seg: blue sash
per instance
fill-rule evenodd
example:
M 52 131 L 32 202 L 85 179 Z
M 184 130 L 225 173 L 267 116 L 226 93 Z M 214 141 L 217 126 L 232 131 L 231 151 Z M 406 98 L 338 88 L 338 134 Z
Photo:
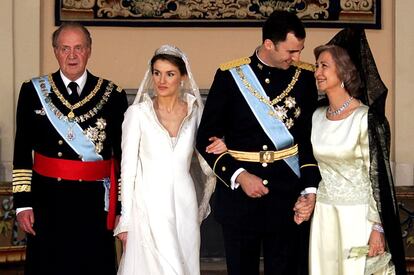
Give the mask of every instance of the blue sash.
M 95 161 L 104 159 L 103 157 L 95 152 L 95 146 L 93 142 L 84 135 L 83 130 L 76 121 L 69 121 L 66 116 L 58 116 L 56 111 L 52 110 L 52 106 L 48 103 L 50 100 L 48 94 L 51 93 L 50 88 L 50 84 L 48 80 L 48 76 L 41 76 L 43 77 L 33 78 L 32 82 L 36 90 L 44 110 L 49 120 L 54 127 L 66 142 L 78 155 L 82 156 L 82 161 Z
M 262 128 L 273 143 L 277 150 L 285 149 L 294 145 L 294 138 L 286 127 L 284 123 L 269 113 L 275 113 L 274 107 L 258 100 L 251 92 L 245 84 L 246 81 L 256 91 L 263 97 L 268 98 L 268 97 L 256 76 L 249 65 L 245 65 L 230 69 L 231 73 L 241 92 Z M 295 155 L 284 159 L 284 160 L 296 175 L 300 177 L 299 159 L 298 155 Z M 241 70 L 240 75 L 237 70 Z

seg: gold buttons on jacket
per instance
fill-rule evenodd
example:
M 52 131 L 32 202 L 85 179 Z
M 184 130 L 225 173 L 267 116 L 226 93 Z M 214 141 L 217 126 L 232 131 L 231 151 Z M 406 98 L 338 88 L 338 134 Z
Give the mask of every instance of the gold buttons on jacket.
M 268 180 L 263 180 L 263 185 L 267 185 L 268 184 Z
M 268 146 L 267 145 L 263 145 L 262 148 L 264 150 L 268 150 Z
M 270 83 L 270 79 L 268 78 L 266 78 L 265 81 L 266 84 L 269 84 Z
M 81 182 L 84 180 L 80 179 L 77 181 Z
M 226 167 L 224 166 L 223 165 L 221 169 L 223 173 L 224 172 L 226 171 Z
M 60 145 L 64 144 L 63 143 L 63 140 L 59 140 L 58 143 Z
M 62 152 L 58 152 L 57 156 L 58 154 L 58 157 L 62 157 L 63 153 Z
M 266 163 L 262 163 L 263 168 L 264 167 L 267 167 L 269 165 Z
M 59 182 L 62 180 L 59 176 L 57 179 L 58 183 Z

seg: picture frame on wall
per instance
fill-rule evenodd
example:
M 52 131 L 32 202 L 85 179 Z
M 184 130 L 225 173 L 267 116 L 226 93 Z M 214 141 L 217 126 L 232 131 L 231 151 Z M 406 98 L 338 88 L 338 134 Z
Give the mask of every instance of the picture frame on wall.
M 274 10 L 288 10 L 297 14 L 307 27 L 332 28 L 340 28 L 354 26 L 370 29 L 381 29 L 381 0 L 233 0 L 219 1 L 197 0 L 70 0 L 55 0 L 55 24 L 59 25 L 66 21 L 78 21 L 87 26 L 125 26 L 148 27 L 259 27 Z

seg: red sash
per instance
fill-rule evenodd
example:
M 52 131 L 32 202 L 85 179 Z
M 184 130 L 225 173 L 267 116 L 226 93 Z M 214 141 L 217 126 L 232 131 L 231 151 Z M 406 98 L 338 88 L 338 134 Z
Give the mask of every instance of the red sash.
M 77 180 L 92 181 L 101 180 L 110 176 L 110 184 L 109 207 L 107 221 L 107 228 L 112 230 L 114 227 L 116 212 L 117 192 L 117 181 L 116 177 L 117 173 L 116 168 L 116 162 L 114 159 L 108 160 L 83 162 L 83 161 L 52 158 L 47 157 L 35 152 L 33 170 L 43 176 L 54 178 L 60 178 L 66 180 L 72 180 L 79 181 Z

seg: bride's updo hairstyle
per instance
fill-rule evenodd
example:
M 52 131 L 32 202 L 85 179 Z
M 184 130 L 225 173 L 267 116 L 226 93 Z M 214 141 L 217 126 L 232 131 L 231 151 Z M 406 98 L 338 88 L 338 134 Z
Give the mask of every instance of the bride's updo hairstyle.
M 150 62 L 151 69 L 151 73 L 153 73 L 153 67 L 156 61 L 160 60 L 165 61 L 167 61 L 177 67 L 181 75 L 187 75 L 187 71 L 185 62 L 179 57 L 171 54 L 161 53 L 160 53 L 153 56 Z

